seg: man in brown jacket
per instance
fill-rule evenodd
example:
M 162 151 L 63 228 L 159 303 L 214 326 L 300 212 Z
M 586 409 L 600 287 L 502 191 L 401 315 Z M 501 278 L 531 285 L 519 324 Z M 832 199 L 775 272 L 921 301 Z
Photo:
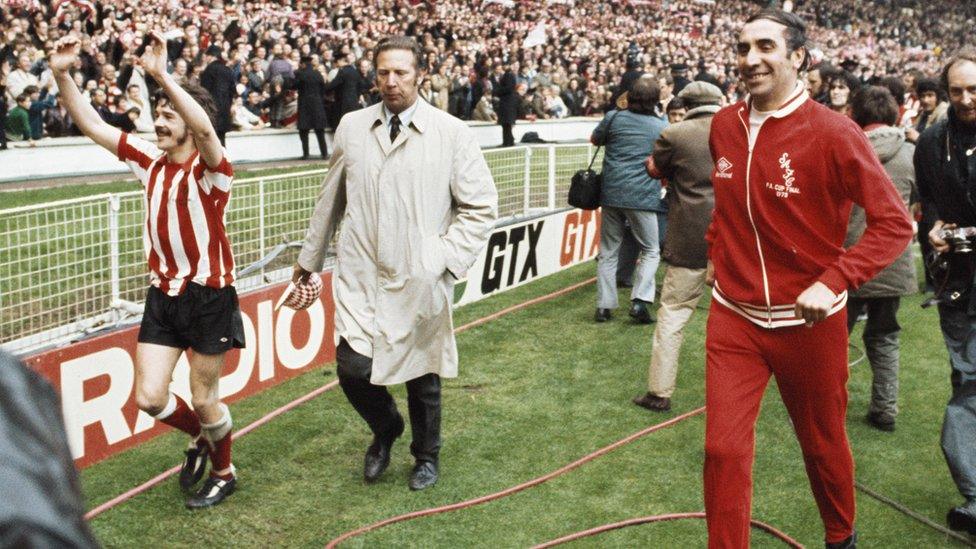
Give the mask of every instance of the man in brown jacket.
M 668 411 L 671 407 L 670 398 L 674 392 L 678 359 L 684 329 L 705 289 L 705 278 L 707 261 L 705 235 L 714 205 L 713 187 L 710 180 L 713 164 L 709 148 L 709 135 L 712 118 L 719 109 L 723 98 L 721 90 L 712 84 L 696 81 L 686 86 L 678 95 L 689 109 L 683 121 L 666 128 L 656 142 L 653 154 L 648 160 L 648 170 L 652 177 L 666 179 L 667 185 L 668 221 L 662 257 L 668 264 L 661 295 L 648 378 L 648 392 L 632 400 L 635 404 L 654 411 Z

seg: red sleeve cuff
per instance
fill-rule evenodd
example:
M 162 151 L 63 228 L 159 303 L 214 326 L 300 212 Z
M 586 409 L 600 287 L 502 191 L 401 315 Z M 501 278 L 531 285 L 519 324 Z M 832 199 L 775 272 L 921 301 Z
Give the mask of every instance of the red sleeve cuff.
M 833 268 L 830 268 L 822 274 L 818 281 L 826 285 L 836 296 L 848 289 L 848 282 L 841 272 Z

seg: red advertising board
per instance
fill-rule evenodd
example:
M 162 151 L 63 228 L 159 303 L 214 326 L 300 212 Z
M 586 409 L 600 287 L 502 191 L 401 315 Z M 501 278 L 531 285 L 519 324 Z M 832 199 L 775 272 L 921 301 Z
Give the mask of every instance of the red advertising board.
M 27 357 L 24 361 L 51 382 L 60 394 L 69 441 L 77 466 L 84 467 L 161 434 L 168 428 L 139 410 L 135 403 L 135 353 L 138 331 L 138 325 L 109 332 Z M 320 300 L 307 310 L 297 312 L 284 307 L 277 311 L 272 308 L 286 285 L 280 284 L 239 296 L 248 348 L 228 353 L 220 385 L 220 396 L 227 402 L 233 402 L 293 377 L 315 366 L 334 360 L 334 330 L 331 273 L 322 273 L 324 288 Z M 189 401 L 188 364 L 184 355 L 177 366 L 171 390 Z

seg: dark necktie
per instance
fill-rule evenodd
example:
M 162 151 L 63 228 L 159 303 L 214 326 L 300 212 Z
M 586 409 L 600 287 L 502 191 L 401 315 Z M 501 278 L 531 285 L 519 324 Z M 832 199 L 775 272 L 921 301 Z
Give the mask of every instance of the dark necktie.
M 391 120 L 390 135 L 390 139 L 391 143 L 395 141 L 400 132 L 400 128 L 401 124 L 398 116 L 394 115 Z

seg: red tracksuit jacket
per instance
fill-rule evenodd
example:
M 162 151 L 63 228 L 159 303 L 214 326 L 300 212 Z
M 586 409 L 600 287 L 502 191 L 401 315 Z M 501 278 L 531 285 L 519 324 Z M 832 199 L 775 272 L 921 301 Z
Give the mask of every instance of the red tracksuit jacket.
M 743 100 L 716 113 L 711 126 L 710 147 L 715 166 L 712 177 L 716 197 L 713 218 L 706 237 L 716 276 L 715 299 L 757 324 L 769 328 L 802 324 L 793 311 L 798 295 L 819 279 L 838 296 L 830 315 L 844 307 L 847 289 L 858 287 L 899 257 L 913 235 L 908 213 L 895 188 L 880 163 L 864 132 L 849 118 L 836 113 L 810 99 L 805 91 L 799 91 L 761 126 L 754 146 L 750 151 L 748 138 L 750 105 Z M 860 240 L 849 250 L 842 248 L 853 201 L 866 210 L 867 229 Z

